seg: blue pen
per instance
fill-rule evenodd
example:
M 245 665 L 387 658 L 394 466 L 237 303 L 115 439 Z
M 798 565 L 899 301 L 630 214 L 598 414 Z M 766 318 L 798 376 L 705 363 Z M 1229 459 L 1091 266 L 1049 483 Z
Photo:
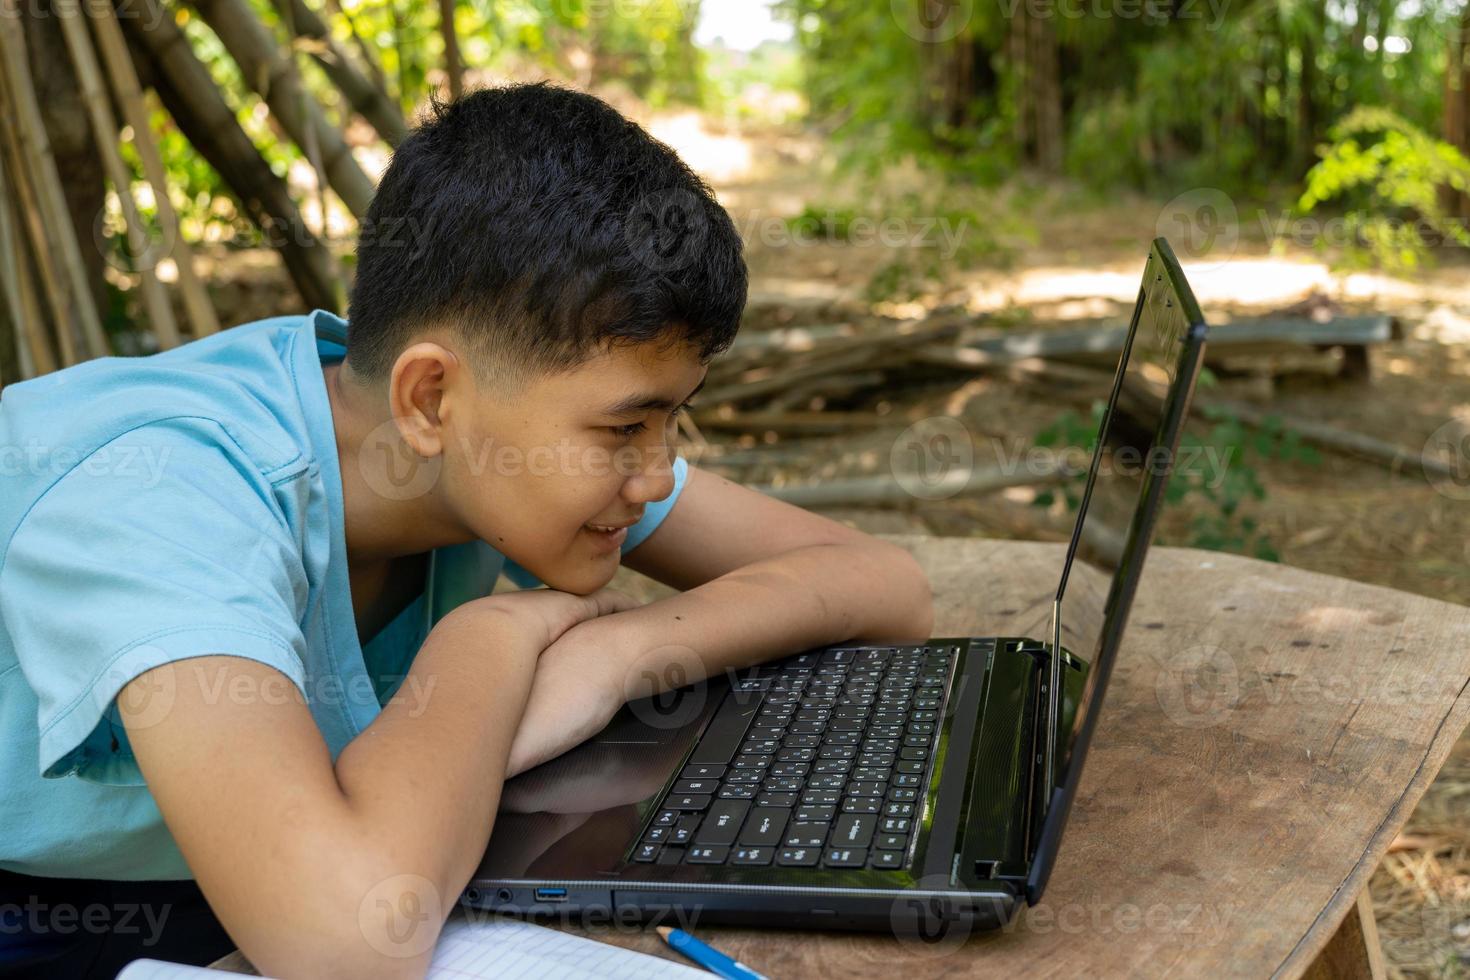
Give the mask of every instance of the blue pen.
M 667 926 L 659 926 L 655 929 L 670 947 L 716 975 L 733 980 L 767 980 L 764 976 L 709 946 L 683 930 Z

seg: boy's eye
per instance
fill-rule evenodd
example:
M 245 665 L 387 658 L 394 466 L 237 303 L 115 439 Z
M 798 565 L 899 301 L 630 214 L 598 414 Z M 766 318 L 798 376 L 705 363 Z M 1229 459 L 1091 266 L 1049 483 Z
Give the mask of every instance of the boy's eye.
M 646 430 L 646 423 L 641 421 L 630 425 L 610 427 L 617 433 L 625 438 L 630 438 L 639 434 Z M 678 406 L 671 412 L 670 421 L 674 421 L 680 413 L 692 409 L 694 403 L 690 401 Z

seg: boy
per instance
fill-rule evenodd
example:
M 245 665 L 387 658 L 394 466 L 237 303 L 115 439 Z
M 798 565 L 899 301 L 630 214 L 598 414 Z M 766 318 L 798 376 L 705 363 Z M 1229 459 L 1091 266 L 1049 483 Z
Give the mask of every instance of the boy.
M 422 976 L 440 926 L 487 846 L 503 780 L 566 750 L 600 729 L 625 700 L 825 643 L 927 638 L 933 622 L 928 580 L 905 551 L 674 460 L 676 417 L 737 331 L 747 284 L 738 233 L 709 190 L 672 152 L 599 100 L 549 85 L 480 90 L 435 111 L 397 150 L 362 229 L 348 321 L 322 312 L 250 323 L 154 357 L 95 361 L 7 389 L 0 410 L 5 492 L 0 504 L 0 882 L 21 911 L 1 920 L 15 969 L 104 976 L 135 955 L 206 962 L 237 944 L 263 974 L 284 977 Z M 683 592 L 642 607 L 605 587 L 621 562 Z M 103 906 L 89 931 L 59 928 L 54 908 Z M 501 566 L 518 585 L 550 587 L 489 595 Z M 128 936 L 120 926 L 121 905 L 143 906 Z M 159 920 L 208 913 L 179 929 Z

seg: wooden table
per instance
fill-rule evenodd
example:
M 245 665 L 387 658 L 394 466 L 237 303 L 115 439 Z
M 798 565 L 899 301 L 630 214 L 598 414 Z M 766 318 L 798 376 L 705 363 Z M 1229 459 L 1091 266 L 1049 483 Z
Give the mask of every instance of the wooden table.
M 772 978 L 942 977 L 1011 972 L 1023 975 L 1381 976 L 1383 963 L 1365 894 L 1368 879 L 1470 720 L 1470 609 L 1323 575 L 1213 552 L 1160 548 L 1151 553 L 1056 869 L 1043 900 L 1006 930 L 927 943 L 885 935 L 700 927 L 701 937 Z M 936 635 L 1043 635 L 1063 551 L 1060 545 L 883 534 L 914 553 L 936 588 Z M 652 932 L 603 926 L 578 931 L 607 942 L 677 959 Z M 237 953 L 216 966 L 249 971 Z

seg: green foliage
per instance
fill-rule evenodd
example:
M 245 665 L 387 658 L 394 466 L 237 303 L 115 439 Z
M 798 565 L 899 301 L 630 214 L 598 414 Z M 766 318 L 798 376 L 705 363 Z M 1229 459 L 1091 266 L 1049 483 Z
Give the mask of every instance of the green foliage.
M 1268 493 L 1255 464 L 1265 460 L 1321 466 L 1320 453 L 1302 442 L 1298 433 L 1285 429 L 1278 417 L 1268 417 L 1259 428 L 1251 430 L 1233 413 L 1208 406 L 1201 414 L 1212 425 L 1201 437 L 1187 431 L 1181 439 L 1177 466 L 1165 490 L 1166 505 L 1191 512 L 1187 546 L 1248 555 L 1268 561 L 1280 561 L 1280 554 L 1251 514 L 1249 504 L 1264 501 Z M 1093 407 L 1090 420 L 1084 423 L 1075 412 L 1064 412 L 1034 438 L 1034 445 L 1076 451 L 1078 461 L 1090 460 L 1106 403 L 1099 400 Z M 1069 512 L 1077 509 L 1086 479 L 1085 470 L 1070 477 L 1060 489 Z M 1057 493 L 1046 490 L 1035 497 L 1034 506 L 1049 508 L 1056 503 Z M 1202 378 L 1204 387 L 1214 383 L 1208 370 Z
M 1346 250 L 1342 265 L 1360 269 L 1375 265 L 1396 271 L 1411 271 L 1434 261 L 1430 245 L 1440 242 L 1470 247 L 1470 235 L 1456 218 L 1441 207 L 1438 188 L 1445 186 L 1470 192 L 1470 161 L 1454 146 L 1429 135 L 1390 110 L 1367 106 L 1354 110 L 1331 129 L 1332 146 L 1324 148 L 1322 160 L 1307 174 L 1306 186 L 1295 207 L 1300 218 L 1332 200 L 1348 207 L 1340 222 L 1343 235 L 1316 234 L 1314 244 L 1320 252 L 1338 243 Z

